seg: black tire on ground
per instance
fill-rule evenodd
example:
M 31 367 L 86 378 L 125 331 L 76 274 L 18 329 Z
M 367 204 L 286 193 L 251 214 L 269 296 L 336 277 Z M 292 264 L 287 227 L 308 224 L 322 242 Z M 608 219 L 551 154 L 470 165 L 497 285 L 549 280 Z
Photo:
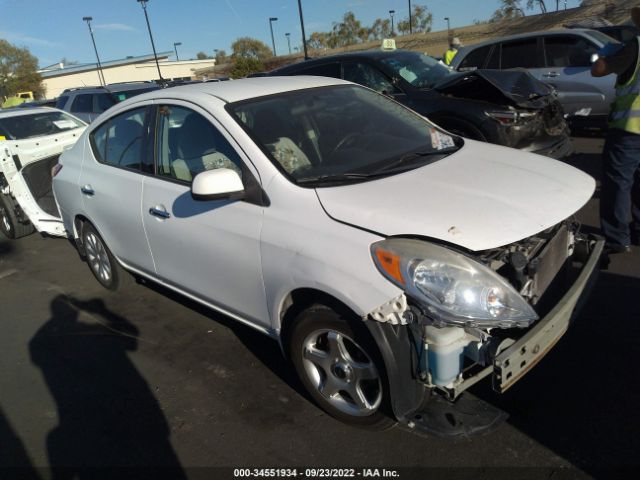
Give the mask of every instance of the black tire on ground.
M 361 427 L 379 430 L 393 426 L 396 422 L 385 412 L 389 411 L 389 389 L 383 363 L 377 347 L 363 324 L 357 324 L 362 320 L 356 319 L 350 320 L 326 305 L 313 305 L 300 313 L 297 317 L 290 338 L 289 350 L 292 362 L 302 383 L 315 402 L 328 414 L 346 423 Z
M 10 239 L 17 239 L 31 234 L 35 230 L 33 226 L 30 222 L 26 223 L 21 223 L 16 215 L 16 202 L 9 196 L 4 194 L 0 194 L 0 230 L 4 235 Z
M 107 289 L 114 291 L 120 289 L 129 282 L 130 276 L 119 264 L 110 251 L 102 238 L 91 224 L 87 222 L 83 225 L 82 232 L 82 241 L 86 256 L 87 263 L 92 273 L 101 285 Z

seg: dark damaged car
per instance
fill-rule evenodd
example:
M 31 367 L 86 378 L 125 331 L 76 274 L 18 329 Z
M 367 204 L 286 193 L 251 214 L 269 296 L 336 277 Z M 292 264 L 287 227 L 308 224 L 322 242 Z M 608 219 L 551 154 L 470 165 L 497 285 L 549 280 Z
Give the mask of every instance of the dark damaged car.
M 510 71 L 480 70 L 462 73 L 455 72 L 431 57 L 413 51 L 395 50 L 391 51 L 367 51 L 344 54 L 309 60 L 272 71 L 270 76 L 297 75 L 313 75 L 340 78 L 360 84 L 390 96 L 453 133 L 469 138 L 540 154 L 555 158 L 561 158 L 573 152 L 562 108 L 552 88 L 539 81 L 523 70 Z

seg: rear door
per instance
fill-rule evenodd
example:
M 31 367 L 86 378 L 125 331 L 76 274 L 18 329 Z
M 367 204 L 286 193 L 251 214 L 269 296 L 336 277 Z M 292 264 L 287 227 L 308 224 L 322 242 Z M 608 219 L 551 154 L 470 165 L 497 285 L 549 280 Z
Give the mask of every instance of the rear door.
M 156 127 L 156 162 L 155 175 L 145 176 L 142 203 L 143 221 L 160 280 L 240 318 L 265 327 L 269 325 L 262 275 L 260 251 L 260 234 L 263 218 L 263 206 L 248 202 L 225 199 L 202 201 L 194 200 L 191 195 L 191 184 L 194 177 L 202 171 L 223 168 L 232 169 L 240 175 L 245 185 L 258 178 L 256 171 L 229 135 L 209 113 L 192 104 L 175 100 L 158 104 Z
M 149 123 L 151 107 L 144 106 L 131 109 L 110 118 L 102 123 L 89 134 L 89 140 L 85 146 L 85 157 L 77 188 L 81 191 L 84 214 L 96 228 L 108 246 L 118 259 L 133 268 L 149 274 L 154 274 L 155 270 L 142 222 L 141 210 L 143 175 L 151 170 L 152 157 L 148 142 Z
M 582 36 L 574 34 L 564 34 L 562 35 L 551 35 L 544 37 L 544 50 L 546 65 L 538 79 L 554 85 L 559 93 L 559 98 L 564 108 L 565 112 L 571 115 L 577 112 L 592 115 L 608 115 L 609 105 L 605 98 L 612 92 L 615 79 L 614 75 L 598 78 L 591 76 L 591 58 L 598 50 L 596 44 Z

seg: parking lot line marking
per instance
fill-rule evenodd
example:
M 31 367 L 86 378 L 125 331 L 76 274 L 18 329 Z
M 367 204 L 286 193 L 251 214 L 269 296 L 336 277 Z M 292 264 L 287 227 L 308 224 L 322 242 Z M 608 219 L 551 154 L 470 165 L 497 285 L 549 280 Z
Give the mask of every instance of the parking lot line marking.
M 6 278 L 7 277 L 18 272 L 18 270 L 16 269 L 12 269 L 1 272 L 0 273 L 0 279 Z

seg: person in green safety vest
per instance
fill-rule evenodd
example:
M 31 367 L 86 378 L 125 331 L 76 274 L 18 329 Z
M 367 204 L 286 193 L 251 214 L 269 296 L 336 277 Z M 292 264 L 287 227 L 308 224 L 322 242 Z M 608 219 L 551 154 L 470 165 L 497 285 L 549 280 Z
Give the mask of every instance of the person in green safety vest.
M 603 151 L 603 174 L 600 199 L 600 214 L 601 228 L 606 240 L 608 253 L 621 253 L 631 251 L 631 244 L 640 245 L 640 36 L 622 44 L 609 44 L 598 53 L 600 58 L 593 64 L 591 74 L 597 78 L 614 73 L 618 75 L 616 83 L 616 97 L 611 107 L 608 130 Z M 640 6 L 631 9 L 631 16 L 635 24 L 640 28 Z
M 445 52 L 444 57 L 444 62 L 446 65 L 450 65 L 457 53 L 459 49 L 462 45 L 458 37 L 454 37 L 451 42 L 449 49 Z

